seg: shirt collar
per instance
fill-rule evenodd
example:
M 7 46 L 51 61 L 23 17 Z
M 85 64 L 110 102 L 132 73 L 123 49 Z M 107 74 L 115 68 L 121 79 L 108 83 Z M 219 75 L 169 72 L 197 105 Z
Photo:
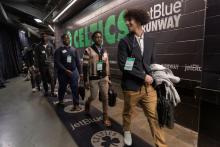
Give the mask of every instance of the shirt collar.
M 140 37 L 136 35 L 134 36 L 138 39 L 143 39 L 144 37 L 144 33 L 142 33 L 142 35 Z
M 99 52 L 101 52 L 103 48 L 100 46 L 95 45 L 95 46 Z
M 71 47 L 69 46 L 67 46 L 63 45 L 63 48 L 68 49 Z

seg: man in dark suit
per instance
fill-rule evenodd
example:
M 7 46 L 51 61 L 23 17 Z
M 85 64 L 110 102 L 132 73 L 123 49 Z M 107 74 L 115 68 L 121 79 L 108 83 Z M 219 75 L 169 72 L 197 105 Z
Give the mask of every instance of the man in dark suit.
M 118 47 L 118 63 L 119 67 L 122 72 L 122 80 L 121 84 L 124 94 L 124 103 L 123 118 L 124 140 L 125 144 L 129 146 L 132 145 L 132 139 L 130 130 L 131 122 L 132 115 L 134 110 L 137 103 L 140 102 L 140 103 L 147 118 L 149 123 L 154 141 L 157 147 L 167 147 L 165 142 L 164 133 L 158 122 L 157 111 L 157 95 L 155 90 L 152 85 L 153 83 L 153 79 L 151 75 L 151 71 L 149 67 L 154 61 L 154 43 L 153 39 L 149 38 L 146 33 L 143 32 L 142 25 L 148 24 L 149 18 L 148 14 L 144 10 L 136 9 L 129 9 L 125 14 L 125 18 L 126 24 L 129 30 L 129 33 L 124 39 L 120 40 Z

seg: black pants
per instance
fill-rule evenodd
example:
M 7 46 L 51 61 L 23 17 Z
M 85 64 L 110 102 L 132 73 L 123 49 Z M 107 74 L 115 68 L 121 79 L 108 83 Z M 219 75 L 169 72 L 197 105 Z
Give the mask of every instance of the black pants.
M 32 68 L 29 68 L 30 75 L 31 79 L 31 84 L 33 89 L 34 88 L 37 86 L 38 90 L 40 90 L 40 84 L 41 82 L 40 73 L 35 70 L 35 69 L 31 67 Z
M 53 73 L 55 71 L 48 66 L 44 66 L 46 67 L 40 67 L 39 71 L 40 70 L 41 77 L 43 84 L 43 86 L 46 94 L 48 91 L 48 84 L 50 84 L 51 88 L 51 93 L 54 93 L 55 83 Z

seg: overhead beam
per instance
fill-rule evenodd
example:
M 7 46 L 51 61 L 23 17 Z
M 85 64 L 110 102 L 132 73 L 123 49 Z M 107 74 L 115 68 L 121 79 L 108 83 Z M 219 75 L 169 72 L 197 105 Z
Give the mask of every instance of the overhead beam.
M 3 7 L 1 1 L 0 4 L 0 20 L 4 22 L 9 23 L 9 19 Z
M 22 12 L 33 16 L 42 20 L 43 20 L 43 18 L 47 15 L 46 12 L 41 11 L 35 8 L 28 4 L 24 3 L 20 4 L 22 3 L 18 3 L 12 2 L 14 3 L 8 2 L 4 2 L 4 4 L 8 6 L 18 10 Z

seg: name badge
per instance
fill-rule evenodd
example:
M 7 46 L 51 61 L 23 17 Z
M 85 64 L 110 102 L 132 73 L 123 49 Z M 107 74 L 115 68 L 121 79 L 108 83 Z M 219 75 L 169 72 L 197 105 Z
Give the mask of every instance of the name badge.
M 46 53 L 44 49 L 42 52 L 44 55 Z
M 102 71 L 103 69 L 103 61 L 99 61 L 98 63 L 97 61 L 97 71 Z
M 62 53 L 66 53 L 68 51 L 66 50 L 62 50 Z
M 67 57 L 67 63 L 72 63 L 72 58 L 69 54 Z
M 125 62 L 124 70 L 131 71 L 132 71 L 135 60 L 135 58 L 127 57 L 126 64 Z

